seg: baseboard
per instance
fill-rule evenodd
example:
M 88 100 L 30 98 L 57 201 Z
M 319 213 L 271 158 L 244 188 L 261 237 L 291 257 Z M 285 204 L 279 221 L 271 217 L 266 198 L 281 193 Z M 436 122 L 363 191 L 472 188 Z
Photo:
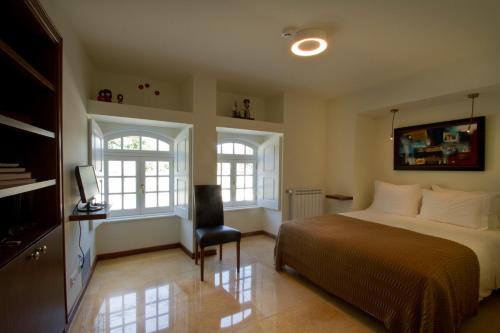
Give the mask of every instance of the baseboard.
M 130 250 L 115 252 L 111 253 L 99 254 L 96 256 L 96 260 L 104 260 L 117 258 L 127 256 L 145 253 L 158 251 L 178 248 L 181 247 L 181 243 L 175 243 L 171 244 L 168 244 L 157 246 L 142 248 Z
M 69 332 L 69 329 L 73 321 L 81 302 L 91 280 L 98 260 L 96 256 L 91 267 L 91 271 L 89 277 L 86 281 L 84 286 L 82 288 L 76 300 L 68 313 L 68 317 L 66 323 L 65 332 Z
M 195 257 L 195 254 L 187 249 L 187 248 L 182 245 L 184 244 L 180 244 L 180 248 L 186 255 L 192 259 L 196 258 Z M 217 250 L 215 249 L 208 249 L 210 250 L 205 250 L 205 256 L 213 256 L 217 254 Z
M 259 235 L 263 235 L 269 237 L 273 239 L 276 239 L 276 237 L 275 235 L 270 233 L 263 230 L 259 230 L 259 231 L 248 232 L 246 233 L 242 233 L 242 237 L 247 237 Z

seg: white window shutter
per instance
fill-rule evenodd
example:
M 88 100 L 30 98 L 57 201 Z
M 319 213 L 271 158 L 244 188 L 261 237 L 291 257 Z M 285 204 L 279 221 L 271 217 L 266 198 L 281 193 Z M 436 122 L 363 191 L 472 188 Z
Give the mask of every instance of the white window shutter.
M 89 123 L 88 130 L 89 133 L 88 138 L 89 138 L 88 151 L 89 165 L 95 166 L 94 167 L 96 175 L 99 185 L 99 189 L 101 192 L 101 196 L 104 194 L 102 193 L 104 178 L 104 146 L 105 142 L 103 133 L 96 121 L 92 119 L 89 119 Z M 102 202 L 103 198 L 101 197 L 101 200 L 97 200 Z
M 185 128 L 177 136 L 174 143 L 174 197 L 174 211 L 176 215 L 187 220 L 191 218 L 191 187 L 190 183 L 191 165 L 191 155 L 190 151 L 191 139 L 191 128 Z
M 257 193 L 257 197 L 259 206 L 271 209 L 278 210 L 280 209 L 280 173 L 281 143 L 281 136 L 276 135 L 261 144 L 258 150 L 258 170 Z

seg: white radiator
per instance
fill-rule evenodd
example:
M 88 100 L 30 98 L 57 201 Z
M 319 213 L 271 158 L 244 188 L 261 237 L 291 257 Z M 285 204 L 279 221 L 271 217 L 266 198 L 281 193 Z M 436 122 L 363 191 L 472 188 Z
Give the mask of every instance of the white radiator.
M 307 217 L 323 215 L 324 194 L 322 189 L 306 188 L 298 188 L 296 189 L 291 189 L 286 192 L 289 194 L 289 219 L 298 219 Z

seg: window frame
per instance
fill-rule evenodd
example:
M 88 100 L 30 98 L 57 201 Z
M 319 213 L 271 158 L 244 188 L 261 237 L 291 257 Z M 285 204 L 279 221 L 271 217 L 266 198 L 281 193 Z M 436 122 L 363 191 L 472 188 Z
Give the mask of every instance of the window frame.
M 231 200 L 228 202 L 223 202 L 224 208 L 246 207 L 251 206 L 255 206 L 258 204 L 257 195 L 257 187 L 258 145 L 250 141 L 233 138 L 224 139 L 218 140 L 216 148 L 217 150 L 217 163 L 230 163 L 231 170 L 230 177 L 230 196 Z M 253 200 L 251 201 L 246 200 L 242 201 L 236 201 L 236 163 L 253 163 L 253 169 L 252 174 L 253 180 Z M 234 154 L 234 144 L 238 143 L 253 149 L 253 155 Z M 233 154 L 222 154 L 222 143 L 233 143 Z M 221 145 L 221 152 L 219 153 L 218 145 Z M 219 176 L 217 171 L 216 177 Z
M 147 216 L 154 214 L 166 214 L 174 212 L 174 162 L 175 156 L 174 151 L 174 140 L 164 135 L 149 131 L 143 130 L 120 130 L 108 134 L 104 136 L 104 179 L 105 189 L 103 196 L 106 202 L 109 202 L 109 172 L 108 164 L 110 160 L 132 161 L 136 162 L 136 209 L 127 209 L 113 210 L 112 215 L 119 217 Z M 145 203 L 145 196 L 146 192 L 142 190 L 141 184 L 145 186 L 146 177 L 145 172 L 145 161 L 169 161 L 169 171 L 168 175 L 169 179 L 169 207 L 160 207 L 146 208 Z M 157 151 L 143 150 L 135 150 L 123 149 L 123 138 L 129 136 L 149 137 L 166 142 L 169 146 L 169 151 L 158 151 L 159 145 L 157 140 Z M 108 142 L 121 137 L 122 145 L 122 149 L 108 149 Z M 156 193 L 160 192 L 157 187 Z M 122 169 L 122 178 L 124 177 Z

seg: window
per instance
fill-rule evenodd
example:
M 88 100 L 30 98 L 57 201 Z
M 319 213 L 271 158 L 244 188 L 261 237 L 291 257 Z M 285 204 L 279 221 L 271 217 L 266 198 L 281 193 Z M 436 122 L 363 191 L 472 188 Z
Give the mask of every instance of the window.
M 217 145 L 218 158 L 217 169 L 217 184 L 222 186 L 222 198 L 225 206 L 237 206 L 252 205 L 256 203 L 256 154 L 256 148 L 247 143 L 236 141 L 225 141 Z
M 104 159 L 105 157 L 104 180 L 101 184 L 101 192 L 104 193 L 105 200 L 111 204 L 111 209 L 114 216 L 140 215 L 173 211 L 173 197 L 171 193 L 173 186 L 173 154 L 171 150 L 171 144 L 168 139 L 149 132 L 123 132 L 106 138 Z

